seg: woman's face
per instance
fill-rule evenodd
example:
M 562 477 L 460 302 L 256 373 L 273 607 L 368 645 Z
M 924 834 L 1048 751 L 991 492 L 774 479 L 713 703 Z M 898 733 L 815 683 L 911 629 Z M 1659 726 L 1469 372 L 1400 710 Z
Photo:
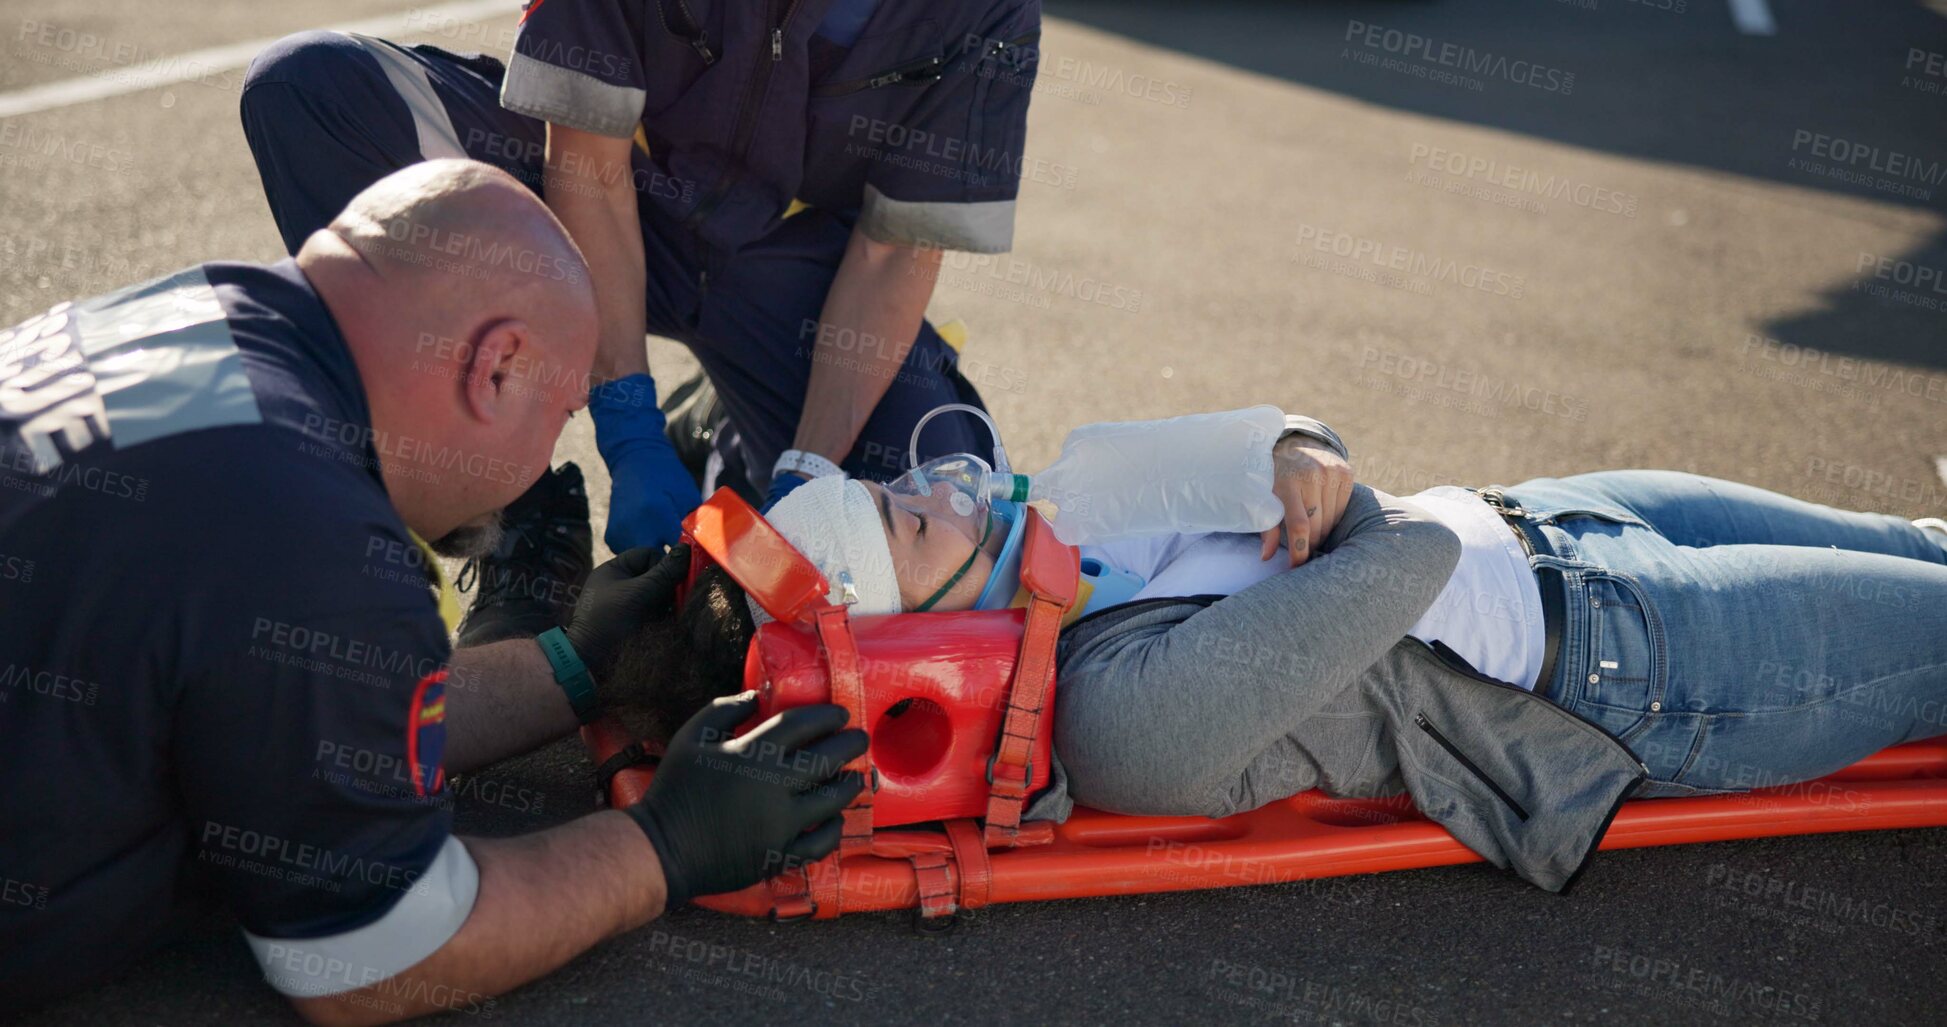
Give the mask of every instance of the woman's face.
M 879 512 L 892 556 L 903 611 L 914 612 L 965 566 L 965 572 L 928 610 L 933 611 L 971 610 L 993 570 L 995 557 L 1006 537 L 1002 525 L 996 523 L 982 547 L 983 526 L 978 512 L 968 517 L 951 510 L 946 489 L 926 497 L 891 492 L 875 482 L 863 482 Z

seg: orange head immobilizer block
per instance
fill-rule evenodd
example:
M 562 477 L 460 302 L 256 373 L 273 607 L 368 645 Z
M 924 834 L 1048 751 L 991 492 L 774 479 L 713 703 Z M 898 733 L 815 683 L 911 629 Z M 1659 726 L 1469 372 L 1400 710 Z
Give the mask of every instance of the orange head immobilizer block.
M 871 739 L 867 754 L 854 765 L 872 784 L 847 813 L 846 838 L 861 846 L 871 829 L 957 818 L 986 818 L 991 825 L 994 801 L 1010 806 L 1000 819 L 1018 824 L 1019 807 L 1050 777 L 1051 734 L 1038 714 L 1054 701 L 1053 649 L 1061 615 L 1075 598 L 1077 551 L 1056 541 L 1046 520 L 1032 513 L 1023 546 L 1021 580 L 1030 597 L 1027 608 L 849 618 L 845 606 L 827 602 L 828 583 L 816 568 L 733 491 L 721 489 L 684 521 L 684 539 L 692 544 L 691 580 L 707 564 L 719 565 L 775 620 L 759 627 L 747 656 L 745 682 L 760 695 L 754 724 L 785 708 L 826 701 L 845 706 Z

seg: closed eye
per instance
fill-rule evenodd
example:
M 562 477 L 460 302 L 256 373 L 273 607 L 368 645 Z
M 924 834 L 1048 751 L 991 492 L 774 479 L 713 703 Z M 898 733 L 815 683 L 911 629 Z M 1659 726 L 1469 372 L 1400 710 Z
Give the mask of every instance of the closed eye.
M 917 515 L 918 523 L 917 536 L 923 538 L 926 534 L 928 519 L 923 515 Z

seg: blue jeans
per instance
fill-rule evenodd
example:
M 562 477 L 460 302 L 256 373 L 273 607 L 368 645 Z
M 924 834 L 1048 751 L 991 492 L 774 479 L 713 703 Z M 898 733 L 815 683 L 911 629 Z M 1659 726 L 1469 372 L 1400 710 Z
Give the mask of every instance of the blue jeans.
M 1777 786 L 1824 776 L 1889 745 L 1947 733 L 1947 546 L 1900 517 L 1838 510 L 1743 485 L 1684 473 L 1631 470 L 1532 480 L 1507 490 L 1542 526 L 1557 555 L 1536 558 L 1563 571 L 1567 609 L 1551 699 L 1620 737 L 1650 769 L 1645 795 L 1679 795 Z

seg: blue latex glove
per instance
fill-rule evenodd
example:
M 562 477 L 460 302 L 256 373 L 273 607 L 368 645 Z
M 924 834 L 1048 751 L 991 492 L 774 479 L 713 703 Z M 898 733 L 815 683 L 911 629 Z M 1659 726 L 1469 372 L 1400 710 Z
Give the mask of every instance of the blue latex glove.
M 665 434 L 666 417 L 656 404 L 656 391 L 652 376 L 637 373 L 592 389 L 588 408 L 595 423 L 597 449 L 609 469 L 613 483 L 604 540 L 612 552 L 619 553 L 642 546 L 674 545 L 680 540 L 681 519 L 701 503 L 701 494 Z
M 772 482 L 765 501 L 760 512 L 767 513 L 785 496 L 810 480 L 795 473 L 786 473 L 777 476 Z

